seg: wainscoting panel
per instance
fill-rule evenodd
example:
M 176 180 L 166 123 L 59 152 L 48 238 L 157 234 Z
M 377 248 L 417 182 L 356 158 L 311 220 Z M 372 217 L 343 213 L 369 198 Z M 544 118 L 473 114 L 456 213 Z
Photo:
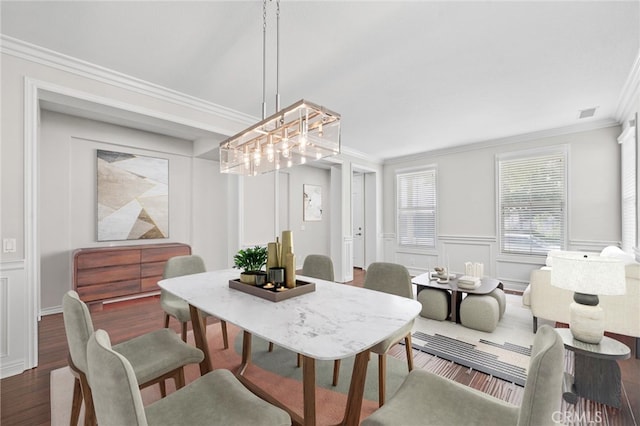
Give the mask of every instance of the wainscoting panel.
M 8 277 L 0 277 L 0 358 L 6 357 L 8 344 L 7 340 L 8 332 L 8 323 L 9 319 L 8 314 Z
M 499 259 L 496 263 L 496 278 L 503 282 L 505 288 L 517 291 L 524 291 L 528 285 L 531 271 L 535 269 L 539 269 L 544 264 L 544 258 L 539 258 L 541 263 L 524 262 L 524 261 L 504 259 Z
M 439 241 L 440 265 L 448 267 L 451 273 L 465 273 L 465 262 L 476 262 L 484 264 L 484 274 L 490 276 L 494 276 L 494 254 L 495 238 L 491 237 L 459 236 L 442 236 Z
M 353 237 L 345 237 L 343 240 L 343 250 L 342 269 L 341 274 L 342 278 L 337 281 L 341 282 L 347 282 L 353 280 Z
M 26 273 L 24 260 L 0 262 L 0 378 L 4 378 L 19 374 L 27 369 L 37 366 L 37 345 L 30 345 L 33 341 L 37 342 L 37 331 L 31 328 L 29 324 L 35 324 L 36 311 L 29 309 L 29 304 L 33 302 L 27 296 Z

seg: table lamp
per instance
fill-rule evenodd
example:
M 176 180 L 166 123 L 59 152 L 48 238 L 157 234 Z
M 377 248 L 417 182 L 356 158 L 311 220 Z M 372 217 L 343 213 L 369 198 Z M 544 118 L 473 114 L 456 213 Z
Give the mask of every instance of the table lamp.
M 574 291 L 574 297 L 570 307 L 570 329 L 575 339 L 588 343 L 599 344 L 604 334 L 604 313 L 599 304 L 598 295 L 621 295 L 625 293 L 625 269 L 623 260 L 584 253 L 568 252 L 554 252 L 552 255 L 551 284 L 557 287 Z

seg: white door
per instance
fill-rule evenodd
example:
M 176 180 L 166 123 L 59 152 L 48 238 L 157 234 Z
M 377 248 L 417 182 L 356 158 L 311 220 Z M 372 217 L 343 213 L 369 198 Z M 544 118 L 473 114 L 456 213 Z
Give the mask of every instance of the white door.
M 353 266 L 359 268 L 364 268 L 365 264 L 365 231 L 364 208 L 364 175 L 360 173 L 352 175 L 352 211 L 353 215 L 352 219 L 353 227 Z

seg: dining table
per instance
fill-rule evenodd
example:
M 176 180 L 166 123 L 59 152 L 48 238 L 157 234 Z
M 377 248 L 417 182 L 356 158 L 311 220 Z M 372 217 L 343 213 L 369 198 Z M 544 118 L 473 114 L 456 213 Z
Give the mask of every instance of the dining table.
M 415 300 L 354 286 L 298 275 L 297 279 L 314 285 L 314 291 L 279 301 L 273 301 L 232 288 L 228 282 L 238 280 L 239 270 L 225 269 L 161 280 L 158 284 L 161 289 L 181 298 L 189 303 L 196 346 L 204 352 L 204 359 L 200 365 L 201 374 L 205 374 L 213 369 L 204 325 L 199 310 L 243 329 L 242 362 L 235 374 L 246 387 L 267 401 L 283 408 L 291 415 L 293 424 L 316 425 L 316 385 L 315 360 L 334 360 L 355 357 L 343 420 L 340 425 L 359 425 L 370 348 L 389 337 L 416 318 L 421 310 L 421 304 Z M 271 395 L 243 375 L 251 361 L 251 348 L 252 336 L 256 336 L 302 356 L 303 411 L 302 416 L 282 404 L 275 395 Z

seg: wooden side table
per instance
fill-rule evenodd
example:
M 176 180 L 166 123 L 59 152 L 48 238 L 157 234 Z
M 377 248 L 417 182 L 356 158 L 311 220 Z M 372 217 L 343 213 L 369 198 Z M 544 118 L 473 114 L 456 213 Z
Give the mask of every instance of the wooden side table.
M 574 339 L 570 329 L 566 328 L 555 329 L 562 338 L 565 348 L 574 352 L 574 374 L 565 373 L 563 384 L 563 399 L 569 403 L 576 404 L 578 396 L 618 408 L 621 408 L 621 373 L 617 360 L 630 358 L 630 348 L 621 342 L 605 336 L 599 344 L 590 344 Z

